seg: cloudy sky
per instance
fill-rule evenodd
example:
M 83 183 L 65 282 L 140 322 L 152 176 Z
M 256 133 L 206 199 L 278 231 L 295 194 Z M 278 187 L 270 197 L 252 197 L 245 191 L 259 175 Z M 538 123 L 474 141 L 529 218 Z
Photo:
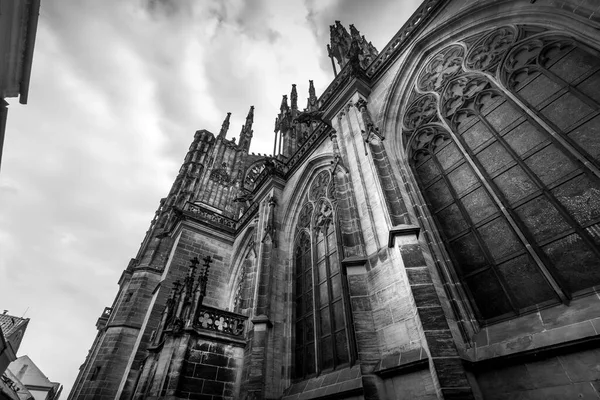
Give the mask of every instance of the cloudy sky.
M 300 107 L 305 107 L 309 79 L 313 79 L 319 96 L 334 76 L 324 47 L 329 41 L 329 27 L 337 18 L 346 26 L 352 22 L 380 51 L 417 7 L 421 0 L 306 0 L 302 1 L 260 0 L 42 0 L 28 106 L 11 99 L 0 177 L 0 311 L 31 318 L 19 355 L 28 354 L 51 380 L 63 383 L 65 399 L 96 334 L 95 323 L 105 306 L 110 306 L 116 293 L 118 277 L 136 252 L 161 198 L 166 195 L 196 130 L 204 128 L 217 133 L 226 112 L 233 112 L 229 137 L 237 136 L 251 104 L 256 106 L 252 152 L 268 153 L 272 150 L 273 124 L 283 94 L 289 94 L 292 82 L 298 85 Z

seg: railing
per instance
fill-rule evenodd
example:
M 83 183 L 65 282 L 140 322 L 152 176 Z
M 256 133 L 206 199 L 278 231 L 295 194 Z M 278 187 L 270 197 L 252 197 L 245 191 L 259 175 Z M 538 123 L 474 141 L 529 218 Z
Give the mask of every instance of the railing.
M 246 317 L 242 315 L 205 306 L 201 306 L 198 319 L 193 323 L 196 328 L 218 332 L 240 337 L 244 335 Z

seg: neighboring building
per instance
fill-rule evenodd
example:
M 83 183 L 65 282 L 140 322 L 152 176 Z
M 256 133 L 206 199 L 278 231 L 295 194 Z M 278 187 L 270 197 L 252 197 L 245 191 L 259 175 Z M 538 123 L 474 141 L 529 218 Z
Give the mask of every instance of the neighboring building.
M 5 371 L 9 364 L 17 358 L 17 351 L 20 346 L 22 339 L 29 322 L 29 318 L 24 318 L 8 315 L 6 309 L 0 316 L 0 375 Z
M 249 154 L 253 116 L 251 109 L 237 143 L 226 138 L 229 115 L 217 136 L 205 130 L 197 131 L 169 195 L 162 200 L 139 251 L 122 274 L 116 298 L 97 323 L 98 333 L 75 383 L 69 399 L 536 399 L 598 399 L 600 380 L 600 132 L 600 14 L 595 0 L 426 0 L 380 53 L 351 25 L 349 32 L 339 23 L 331 27 L 330 54 L 341 70 L 318 99 L 311 82 L 307 108 L 300 111 L 295 84 L 288 100 L 285 95 L 276 122 L 276 153 L 274 157 Z
M 27 104 L 31 70 L 32 68 L 33 54 L 39 14 L 40 0 L 0 0 L 0 52 L 2 59 L 0 65 L 0 165 L 2 154 L 8 108 L 8 104 L 4 99 L 8 97 L 19 97 L 20 104 Z
M 28 356 L 24 355 L 19 358 L 9 365 L 9 369 L 12 374 L 27 390 L 30 393 L 33 400 L 58 400 L 62 390 L 61 384 L 56 382 L 51 382 Z
M 0 314 L 0 400 L 10 399 L 15 400 L 20 399 L 19 395 L 26 393 L 18 382 L 7 369 L 10 363 L 17 359 L 16 355 L 21 343 L 24 334 L 29 322 L 29 319 L 8 315 L 6 309 L 3 314 Z

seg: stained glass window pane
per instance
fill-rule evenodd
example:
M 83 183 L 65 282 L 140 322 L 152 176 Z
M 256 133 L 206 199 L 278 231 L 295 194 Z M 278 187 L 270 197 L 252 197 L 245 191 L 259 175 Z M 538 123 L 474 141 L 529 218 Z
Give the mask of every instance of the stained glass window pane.
M 306 346 L 306 358 L 305 360 L 306 364 L 305 369 L 306 367 L 306 374 L 308 375 L 315 372 L 316 371 L 315 366 L 315 350 L 314 346 Z
M 320 315 L 321 333 L 322 336 L 327 335 L 331 332 L 331 324 L 329 312 L 329 307 L 325 307 L 320 310 L 319 315 Z
M 467 279 L 467 284 L 474 298 L 478 308 L 483 318 L 487 319 L 512 312 L 512 308 L 497 279 L 491 270 L 488 270 Z
M 336 248 L 336 243 L 334 230 L 332 227 L 329 231 L 327 238 L 328 244 L 328 252 L 331 252 L 335 250 Z
M 319 302 L 320 306 L 326 305 L 329 301 L 328 291 L 328 287 L 327 282 L 326 282 L 319 284 Z
M 342 331 L 335 334 L 336 356 L 337 357 L 336 364 L 341 364 L 349 362 L 348 343 L 346 331 Z
M 345 326 L 344 319 L 345 321 L 344 314 L 343 305 L 341 300 L 337 300 L 333 305 L 334 321 L 334 325 L 333 329 L 336 331 L 343 328 Z
M 525 161 L 528 166 L 538 177 L 544 184 L 549 185 L 568 174 L 576 170 L 577 168 L 573 161 L 568 157 L 554 145 L 549 145 L 531 156 Z
M 516 301 L 519 308 L 529 307 L 550 300 L 559 301 L 558 297 L 541 273 L 539 269 L 534 263 L 528 255 L 524 254 L 498 266 L 498 269 L 509 287 L 511 294 Z
M 333 367 L 333 347 L 331 341 L 331 337 L 327 337 L 326 339 L 321 341 L 321 351 L 322 361 L 321 359 L 323 369 L 328 369 Z
M 335 252 L 331 253 L 330 258 L 330 270 L 332 275 L 339 271 L 339 265 L 338 254 L 336 250 Z
M 326 265 L 325 258 L 318 263 L 318 280 L 319 282 L 323 282 L 327 277 L 326 269 Z
M 593 181 L 583 174 L 557 187 L 552 191 L 558 200 L 580 224 L 585 224 L 600 217 L 600 186 L 597 181 Z
M 556 269 L 572 291 L 576 291 L 600 284 L 600 268 L 598 268 L 598 258 L 584 242 L 578 234 L 572 234 L 561 239 L 544 246 L 543 250 L 553 262 Z

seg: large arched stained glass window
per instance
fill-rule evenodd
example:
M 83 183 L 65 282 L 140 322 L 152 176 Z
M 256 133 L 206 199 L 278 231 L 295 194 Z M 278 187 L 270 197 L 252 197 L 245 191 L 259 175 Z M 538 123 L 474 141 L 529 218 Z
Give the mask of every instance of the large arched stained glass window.
M 600 106 L 589 93 L 589 85 L 599 78 L 600 59 L 572 40 L 537 34 L 531 39 L 526 36 L 536 31 L 506 26 L 471 42 L 472 46 L 455 44 L 436 54 L 424 67 L 417 82 L 412 101 L 404 115 L 404 124 L 409 156 L 417 179 L 461 280 L 465 285 L 479 319 L 488 322 L 512 316 L 582 294 L 600 283 L 600 180 L 596 165 L 600 140 Z M 574 72 L 567 67 L 572 64 L 577 65 Z M 500 82 L 491 76 L 501 76 Z
M 295 346 L 294 356 L 295 378 L 302 378 L 349 363 L 351 351 L 348 331 L 349 319 L 348 307 L 344 287 L 344 283 L 341 271 L 335 220 L 333 197 L 329 192 L 333 190 L 333 186 L 329 184 L 331 179 L 328 171 L 322 171 L 315 178 L 311 185 L 308 198 L 300 213 L 297 225 L 297 237 L 294 248 L 295 308 Z

